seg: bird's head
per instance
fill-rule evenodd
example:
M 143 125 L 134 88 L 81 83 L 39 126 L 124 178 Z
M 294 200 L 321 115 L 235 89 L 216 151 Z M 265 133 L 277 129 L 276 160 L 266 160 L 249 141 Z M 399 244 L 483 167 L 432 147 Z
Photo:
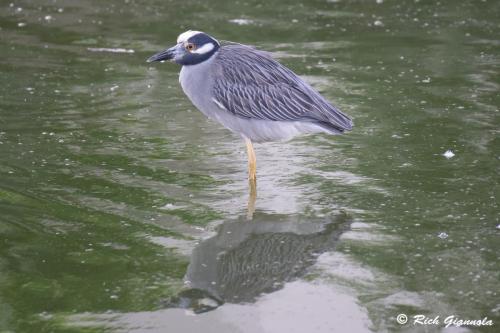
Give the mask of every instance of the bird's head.
M 150 57 L 147 62 L 161 61 L 170 60 L 182 65 L 193 65 L 198 64 L 208 59 L 217 52 L 220 46 L 218 41 L 204 32 L 189 30 L 179 35 L 177 39 L 177 44 L 170 48 L 164 50 Z

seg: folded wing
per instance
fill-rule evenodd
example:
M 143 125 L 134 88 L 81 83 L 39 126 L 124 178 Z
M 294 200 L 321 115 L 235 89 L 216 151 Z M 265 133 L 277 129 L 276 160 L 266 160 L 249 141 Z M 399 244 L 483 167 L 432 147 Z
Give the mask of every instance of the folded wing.
M 223 47 L 216 60 L 215 80 L 213 88 L 214 99 L 228 111 L 240 117 L 276 121 L 306 121 L 318 123 L 322 126 L 330 127 L 334 130 L 341 132 L 352 129 L 352 122 L 350 118 L 328 102 L 322 96 L 290 70 L 272 59 L 268 54 L 243 45 L 229 45 Z

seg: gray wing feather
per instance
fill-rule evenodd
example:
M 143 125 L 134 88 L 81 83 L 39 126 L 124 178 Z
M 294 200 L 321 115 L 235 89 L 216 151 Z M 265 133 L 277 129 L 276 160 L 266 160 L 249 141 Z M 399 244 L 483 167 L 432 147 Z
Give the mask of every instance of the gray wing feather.
M 319 123 L 323 126 L 330 127 L 340 132 L 352 129 L 352 122 L 350 118 L 328 102 L 322 96 L 290 70 L 271 58 L 269 54 L 240 44 L 234 44 L 221 47 L 216 60 L 214 74 L 214 84 L 213 88 L 214 98 L 230 112 L 240 117 L 258 119 L 280 121 L 307 121 Z

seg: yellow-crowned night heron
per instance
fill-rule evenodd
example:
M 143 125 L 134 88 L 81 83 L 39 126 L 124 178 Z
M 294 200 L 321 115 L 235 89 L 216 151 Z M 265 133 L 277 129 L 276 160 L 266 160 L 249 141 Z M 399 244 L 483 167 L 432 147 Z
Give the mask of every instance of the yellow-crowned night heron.
M 246 143 L 249 163 L 249 179 L 255 182 L 256 176 L 256 160 L 252 142 L 261 142 L 279 140 L 286 140 L 303 133 L 317 133 L 340 134 L 352 128 L 352 122 L 350 118 L 332 105 L 308 84 L 291 71 L 270 57 L 267 53 L 248 46 L 234 43 L 222 45 L 214 38 L 202 32 L 196 31 L 188 31 L 179 35 L 176 45 L 158 53 L 149 58 L 147 62 L 170 60 L 182 65 L 179 80 L 185 93 L 196 107 L 208 117 L 218 122 L 244 139 Z

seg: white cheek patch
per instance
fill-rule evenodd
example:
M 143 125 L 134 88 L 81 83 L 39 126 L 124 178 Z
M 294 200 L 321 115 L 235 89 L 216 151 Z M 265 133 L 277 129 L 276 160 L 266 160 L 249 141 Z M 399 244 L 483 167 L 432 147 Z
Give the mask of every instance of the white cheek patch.
M 214 49 L 214 45 L 211 43 L 206 43 L 206 44 L 199 48 L 194 51 L 190 52 L 192 53 L 197 54 L 205 54 L 213 50 Z
M 177 43 L 183 43 L 187 41 L 188 39 L 197 34 L 201 33 L 203 33 L 199 31 L 195 31 L 189 30 L 185 32 L 180 34 L 177 39 Z

